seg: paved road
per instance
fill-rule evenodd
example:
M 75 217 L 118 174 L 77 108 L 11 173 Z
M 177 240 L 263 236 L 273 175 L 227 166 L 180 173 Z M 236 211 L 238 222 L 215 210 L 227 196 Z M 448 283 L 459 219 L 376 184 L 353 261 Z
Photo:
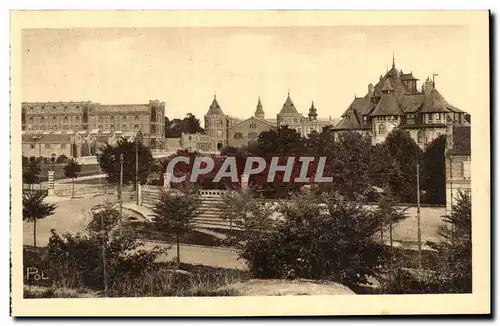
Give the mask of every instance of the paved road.
M 97 196 L 99 197 L 72 199 L 65 197 L 47 197 L 46 202 L 56 204 L 57 207 L 53 215 L 41 220 L 37 221 L 37 246 L 46 246 L 51 235 L 50 229 L 55 229 L 59 233 L 63 233 L 67 232 L 72 233 L 83 232 L 90 219 L 87 210 L 96 205 L 105 203 L 106 198 L 103 196 Z M 33 223 L 23 222 L 23 243 L 27 245 L 33 245 Z M 116 195 L 110 195 L 107 200 L 116 200 Z
M 56 229 L 58 233 L 75 233 L 85 231 L 86 226 L 90 220 L 87 210 L 96 205 L 105 203 L 105 196 L 100 196 L 86 199 L 75 199 L 52 197 L 48 197 L 46 201 L 57 205 L 54 215 L 48 217 L 37 222 L 37 246 L 46 246 L 51 235 L 50 229 Z M 181 245 L 180 252 L 182 262 L 227 268 L 244 268 L 244 263 L 237 260 L 237 254 L 234 250 L 199 246 Z M 23 225 L 23 243 L 26 245 L 33 245 L 33 223 L 25 223 Z M 159 261 L 168 261 L 176 257 L 176 246 L 174 245 L 168 251 L 166 256 L 161 256 Z M 166 244 L 154 243 L 146 243 L 145 249 L 157 246 L 166 247 Z M 116 195 L 111 195 L 109 198 L 110 202 L 116 199 Z

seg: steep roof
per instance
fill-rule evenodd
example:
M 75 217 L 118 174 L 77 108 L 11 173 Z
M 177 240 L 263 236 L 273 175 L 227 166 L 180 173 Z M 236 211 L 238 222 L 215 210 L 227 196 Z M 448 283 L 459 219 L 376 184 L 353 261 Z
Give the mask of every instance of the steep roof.
M 255 115 L 260 114 L 264 114 L 263 108 L 260 97 L 259 97 L 255 113 Z
M 217 101 L 216 96 L 214 96 L 213 102 L 212 102 L 206 115 L 224 115 L 224 114 L 220 106 Z
M 289 93 L 284 104 L 279 114 L 299 114 L 299 113 L 295 107 L 294 103 L 293 102 L 290 97 L 290 95 Z
M 382 116 L 395 115 L 399 115 L 402 113 L 398 106 L 398 105 L 395 98 L 393 94 L 385 93 L 387 94 L 383 94 L 377 105 L 375 109 L 370 115 L 373 116 Z
M 449 104 L 448 104 L 440 93 L 434 88 L 430 89 L 425 95 L 425 101 L 423 106 L 421 110 L 422 113 L 447 112 L 449 112 L 448 108 Z
M 447 153 L 448 155 L 463 156 L 471 156 L 471 137 L 470 133 L 471 127 L 469 126 L 461 126 L 455 125 L 457 126 L 452 126 L 452 133 L 451 135 L 453 143 L 452 142 L 452 147 Z
M 342 119 L 335 127 L 335 129 L 341 130 L 358 129 L 362 128 L 360 121 L 357 116 L 354 110 L 352 109 L 347 112 L 347 113 Z
M 413 76 L 412 72 L 411 72 L 407 74 L 400 73 L 402 74 L 400 74 L 400 78 L 402 81 L 411 80 L 418 80 L 417 78 Z

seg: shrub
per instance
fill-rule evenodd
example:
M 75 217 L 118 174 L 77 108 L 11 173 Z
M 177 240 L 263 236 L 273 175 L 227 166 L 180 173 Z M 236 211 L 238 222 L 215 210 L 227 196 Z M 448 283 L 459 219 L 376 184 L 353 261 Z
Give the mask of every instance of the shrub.
M 55 163 L 58 164 L 66 164 L 68 160 L 68 157 L 63 154 L 62 154 L 56 158 Z
M 368 277 L 376 275 L 387 256 L 387 251 L 385 246 L 375 240 L 377 232 L 385 221 L 375 212 L 371 211 L 352 201 L 348 200 L 336 192 L 323 194 L 319 196 L 309 192 L 305 192 L 293 197 L 291 204 L 280 204 L 280 210 L 285 219 L 277 221 L 274 227 L 251 238 L 244 242 L 240 249 L 240 256 L 247 261 L 251 271 L 256 277 L 269 278 L 293 278 L 326 279 L 342 283 L 348 286 L 368 283 Z
M 146 251 L 138 248 L 144 243 L 135 239 L 134 233 L 130 230 L 121 226 L 117 217 L 118 213 L 110 208 L 99 213 L 105 222 L 101 230 L 99 223 L 94 223 L 89 230 L 88 235 L 78 234 L 74 235 L 68 234 L 59 235 L 54 231 L 42 258 L 42 262 L 51 278 L 58 286 L 77 287 L 85 287 L 98 290 L 103 289 L 104 281 L 103 256 L 103 248 L 105 248 L 106 275 L 109 286 L 121 281 L 125 277 L 135 277 L 146 271 L 154 270 L 154 262 L 159 255 L 165 253 L 165 249 L 155 248 Z

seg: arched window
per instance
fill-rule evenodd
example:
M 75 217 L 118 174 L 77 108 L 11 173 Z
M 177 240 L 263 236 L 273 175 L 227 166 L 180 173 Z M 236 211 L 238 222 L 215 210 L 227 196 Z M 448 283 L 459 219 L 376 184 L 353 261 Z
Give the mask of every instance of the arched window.
M 127 130 L 127 125 L 125 124 L 122 125 L 122 130 L 125 131 Z
M 221 138 L 223 133 L 221 129 L 218 129 L 217 132 L 217 137 L 220 138 Z
M 419 143 L 423 143 L 423 133 L 420 129 L 417 133 L 417 142 Z
M 188 141 L 192 141 L 192 137 L 190 134 L 188 137 Z
M 249 132 L 248 134 L 248 138 L 249 140 L 253 140 L 257 139 L 258 134 L 255 132 Z
M 386 132 L 386 125 L 384 124 L 379 124 L 378 129 L 378 133 L 381 134 L 385 134 Z

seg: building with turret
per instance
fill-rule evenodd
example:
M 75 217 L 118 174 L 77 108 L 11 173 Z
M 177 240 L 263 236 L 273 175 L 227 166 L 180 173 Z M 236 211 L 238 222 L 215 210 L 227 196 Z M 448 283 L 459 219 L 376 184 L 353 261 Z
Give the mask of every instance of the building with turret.
M 394 128 L 400 128 L 408 131 L 417 144 L 422 148 L 439 136 L 447 134 L 447 125 L 468 125 L 471 117 L 464 111 L 448 103 L 436 88 L 434 77 L 426 79 L 419 90 L 417 86 L 418 79 L 414 77 L 412 72 L 406 73 L 396 68 L 394 57 L 391 69 L 379 77 L 379 81 L 374 85 L 370 83 L 366 95 L 362 97 L 356 97 L 342 115 L 340 123 L 335 127 L 336 138 L 341 132 L 353 131 L 370 136 L 373 144 L 381 143 Z
M 307 117 L 297 111 L 289 93 L 276 119 L 272 119 L 266 118 L 263 104 L 260 97 L 258 99 L 255 112 L 252 116 L 244 120 L 239 119 L 225 114 L 218 102 L 215 96 L 204 118 L 205 124 L 205 134 L 209 138 L 202 138 L 210 144 L 193 144 L 193 139 L 203 139 L 198 135 L 183 135 L 183 148 L 187 143 L 191 144 L 190 148 L 195 149 L 200 149 L 219 150 L 227 146 L 236 147 L 242 147 L 256 141 L 260 133 L 266 131 L 273 130 L 285 125 L 296 130 L 301 136 L 306 137 L 312 132 L 321 132 L 323 128 L 329 125 L 333 126 L 339 121 L 331 118 L 326 119 L 318 118 L 317 110 L 313 102 Z M 190 141 L 185 140 L 187 139 L 191 136 Z

